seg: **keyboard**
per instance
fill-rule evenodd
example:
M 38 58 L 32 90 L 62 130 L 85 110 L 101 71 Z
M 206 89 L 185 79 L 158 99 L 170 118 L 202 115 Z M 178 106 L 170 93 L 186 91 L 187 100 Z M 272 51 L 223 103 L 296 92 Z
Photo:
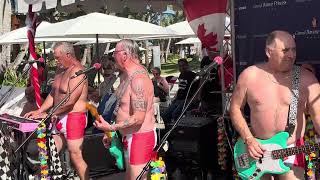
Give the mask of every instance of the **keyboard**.
M 27 118 L 16 116 L 11 115 L 7 114 L 2 114 L 1 116 L 0 114 L 0 119 L 1 123 L 6 123 L 7 125 L 8 126 L 12 128 L 20 131 L 24 133 L 28 132 L 32 132 L 33 131 L 38 127 L 39 121 Z

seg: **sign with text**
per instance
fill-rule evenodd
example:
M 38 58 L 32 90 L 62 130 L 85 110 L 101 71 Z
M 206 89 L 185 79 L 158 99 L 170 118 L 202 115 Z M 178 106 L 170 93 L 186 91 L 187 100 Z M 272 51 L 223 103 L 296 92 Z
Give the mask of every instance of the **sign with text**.
M 239 0 L 235 2 L 235 36 L 236 40 L 235 44 L 237 68 L 237 75 L 246 67 L 250 65 L 265 61 L 267 58 L 264 51 L 266 38 L 269 33 L 275 30 L 284 30 L 290 32 L 295 38 L 297 46 L 297 63 L 307 63 L 315 65 L 319 68 L 320 62 L 320 15 L 319 11 L 320 7 L 320 0 Z

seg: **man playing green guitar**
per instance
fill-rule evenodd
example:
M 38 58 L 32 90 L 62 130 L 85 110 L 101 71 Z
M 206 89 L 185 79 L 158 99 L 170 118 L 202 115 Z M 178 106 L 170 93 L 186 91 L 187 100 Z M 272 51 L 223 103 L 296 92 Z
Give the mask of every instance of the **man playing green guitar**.
M 139 48 L 136 42 L 129 40 L 121 40 L 117 44 L 113 55 L 116 61 L 116 66 L 122 73 L 120 79 L 120 84 L 116 92 L 117 100 L 117 104 L 115 108 L 117 113 L 116 123 L 111 125 L 100 116 L 100 121 L 95 121 L 94 125 L 99 129 L 105 131 L 119 131 L 123 137 L 123 144 L 126 163 L 126 180 L 135 180 L 142 170 L 143 168 L 153 155 L 153 149 L 156 144 L 155 121 L 153 109 L 153 85 L 151 80 L 148 75 L 148 73 L 140 63 L 138 54 Z M 146 180 L 146 175 L 142 177 Z
M 276 142 L 280 140 L 286 141 L 286 135 L 274 136 L 277 134 L 286 130 L 288 123 L 289 106 L 291 102 L 292 95 L 291 91 L 294 65 L 296 58 L 296 46 L 294 38 L 288 32 L 282 31 L 274 31 L 267 36 L 265 51 L 268 61 L 264 63 L 248 67 L 241 73 L 238 79 L 237 85 L 233 93 L 230 110 L 231 119 L 235 128 L 240 135 L 245 145 L 245 155 L 249 156 L 237 159 L 236 166 L 240 164 L 246 164 L 245 159 L 254 159 L 257 165 L 262 164 L 265 159 L 270 157 L 275 158 L 274 154 L 270 153 L 270 146 L 266 146 L 262 140 L 270 139 Z M 302 138 L 304 134 L 305 124 L 304 112 L 308 112 L 312 116 L 313 122 L 317 132 L 320 133 L 320 88 L 319 83 L 314 74 L 303 68 L 301 68 L 300 76 L 299 93 L 297 108 L 296 124 L 292 133 L 282 147 L 283 148 L 287 145 L 295 145 L 298 140 Z M 285 173 L 276 173 L 276 171 L 271 171 L 261 177 L 261 179 L 270 179 L 274 177 L 291 180 L 298 179 L 304 179 L 304 168 L 293 166 Z M 250 110 L 250 129 L 243 115 L 243 110 L 246 103 L 248 103 Z M 253 177 L 259 175 L 261 169 L 255 168 L 255 174 L 251 175 L 249 179 L 254 179 Z

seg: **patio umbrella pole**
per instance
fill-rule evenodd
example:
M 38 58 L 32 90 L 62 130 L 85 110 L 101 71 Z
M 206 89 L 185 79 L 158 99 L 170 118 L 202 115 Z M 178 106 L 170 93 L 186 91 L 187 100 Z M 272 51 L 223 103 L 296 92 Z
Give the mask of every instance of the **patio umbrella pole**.
M 96 54 L 97 62 L 101 64 L 101 61 L 99 55 L 99 42 L 98 38 L 100 38 L 98 36 L 100 35 L 96 34 Z M 100 70 L 101 72 L 100 68 L 97 72 L 98 74 L 98 86 L 100 83 Z

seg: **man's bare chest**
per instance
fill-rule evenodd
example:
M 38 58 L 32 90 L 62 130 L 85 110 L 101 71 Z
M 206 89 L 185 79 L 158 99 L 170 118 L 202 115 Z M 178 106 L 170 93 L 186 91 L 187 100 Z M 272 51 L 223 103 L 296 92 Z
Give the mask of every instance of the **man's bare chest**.
M 266 108 L 278 106 L 289 106 L 291 102 L 291 91 L 288 86 L 280 85 L 274 85 L 266 83 L 262 84 L 259 84 L 256 86 L 249 87 L 247 93 L 247 99 L 250 106 L 260 107 L 262 108 Z

